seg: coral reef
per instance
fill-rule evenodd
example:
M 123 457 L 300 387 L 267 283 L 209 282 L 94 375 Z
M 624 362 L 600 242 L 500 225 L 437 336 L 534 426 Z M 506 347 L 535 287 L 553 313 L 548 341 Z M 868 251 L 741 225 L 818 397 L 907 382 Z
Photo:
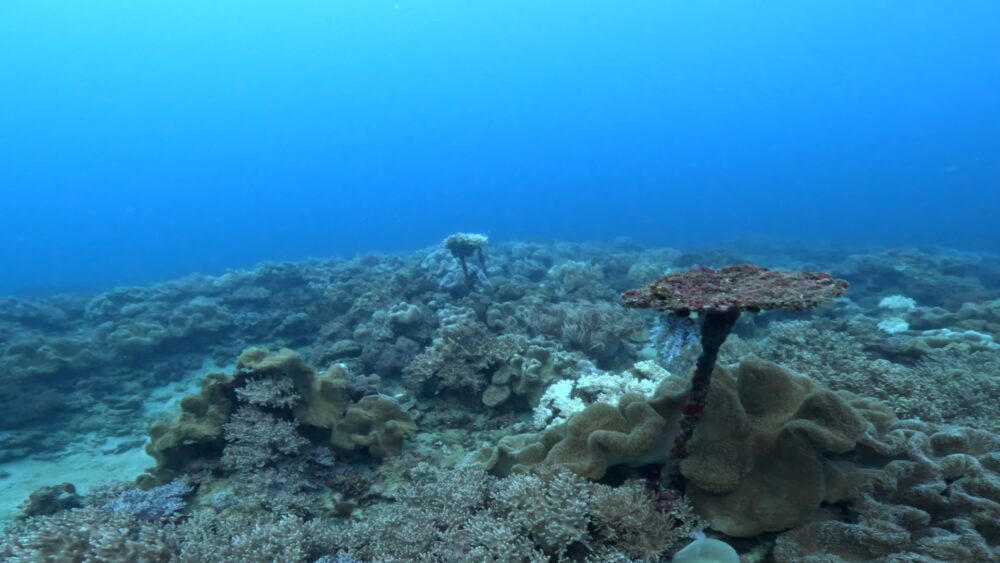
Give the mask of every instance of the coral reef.
M 660 510 L 641 484 L 631 483 L 619 488 L 591 483 L 564 471 L 523 474 L 497 479 L 474 468 L 441 470 L 422 464 L 410 469 L 408 484 L 396 494 L 400 504 L 378 507 L 347 528 L 345 543 L 351 554 L 364 560 L 495 561 L 548 561 L 551 557 L 583 561 L 591 551 L 593 561 L 610 561 L 612 554 L 623 560 L 654 560 L 662 554 L 672 553 L 703 525 L 685 503 L 677 503 L 668 510 Z
M 1000 390 L 1000 258 L 986 254 L 907 250 L 864 254 L 749 243 L 691 254 L 624 243 L 490 243 L 487 262 L 482 244 L 451 243 L 408 254 L 260 265 L 256 268 L 95 293 L 0 299 L 0 487 L 6 527 L 0 534 L 0 559 L 14 561 L 68 560 L 357 562 L 362 561 L 682 561 L 701 546 L 727 547 L 725 557 L 768 561 L 985 561 L 998 559 Z M 756 311 L 779 303 L 793 309 L 733 319 L 704 397 L 704 413 L 673 470 L 664 466 L 680 427 L 700 346 L 696 325 L 726 306 Z M 802 278 L 751 267 L 711 271 L 692 267 L 752 261 L 792 270 L 824 269 L 852 282 L 852 292 L 807 315 L 795 310 L 840 293 L 844 285 L 824 276 Z M 663 276 L 669 281 L 627 294 L 637 304 L 700 314 L 696 320 L 621 307 L 620 293 Z M 155 462 L 136 482 L 96 485 L 104 479 L 130 479 Z

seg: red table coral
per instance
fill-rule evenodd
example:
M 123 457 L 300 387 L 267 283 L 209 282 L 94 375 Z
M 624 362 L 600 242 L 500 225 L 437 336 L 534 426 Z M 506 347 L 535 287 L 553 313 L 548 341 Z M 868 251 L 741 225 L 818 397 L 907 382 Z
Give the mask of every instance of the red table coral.
M 626 307 L 665 310 L 684 317 L 696 311 L 703 317 L 701 328 L 702 351 L 692 378 L 692 388 L 685 405 L 681 431 L 674 445 L 672 460 L 674 467 L 686 454 L 686 444 L 701 419 L 719 349 L 727 337 L 742 311 L 756 312 L 773 309 L 805 310 L 845 293 L 849 284 L 825 273 L 811 272 L 781 272 L 749 264 L 723 267 L 719 269 L 697 268 L 668 275 L 642 288 L 625 292 L 621 298 Z
M 782 272 L 747 264 L 723 267 L 717 270 L 706 268 L 695 268 L 684 272 L 668 275 L 642 288 L 625 292 L 622 298 L 626 307 L 668 310 L 685 317 L 691 312 L 708 313 L 729 311 L 735 309 L 755 312 L 763 310 L 776 309 L 804 310 L 812 308 L 827 300 L 844 294 L 848 286 L 846 281 L 836 279 L 825 273 L 807 272 Z

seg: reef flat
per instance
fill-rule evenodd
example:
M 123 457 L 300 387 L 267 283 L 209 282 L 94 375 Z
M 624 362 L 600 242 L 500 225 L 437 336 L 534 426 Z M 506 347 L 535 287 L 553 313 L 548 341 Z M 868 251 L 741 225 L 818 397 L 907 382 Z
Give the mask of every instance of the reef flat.
M 1000 561 L 1000 281 L 1000 256 L 943 249 L 854 251 L 759 244 L 696 252 L 616 243 L 492 243 L 481 235 L 456 234 L 441 245 L 409 254 L 265 264 L 252 269 L 95 293 L 0 299 L 0 514 L 4 522 L 0 559 L 14 561 L 693 561 L 690 549 L 716 550 L 720 561 Z M 671 459 L 699 353 L 698 318 L 623 307 L 621 295 L 669 274 L 748 263 L 789 271 L 822 271 L 851 284 L 847 292 L 809 311 L 762 311 L 741 314 L 724 344 L 682 459 Z

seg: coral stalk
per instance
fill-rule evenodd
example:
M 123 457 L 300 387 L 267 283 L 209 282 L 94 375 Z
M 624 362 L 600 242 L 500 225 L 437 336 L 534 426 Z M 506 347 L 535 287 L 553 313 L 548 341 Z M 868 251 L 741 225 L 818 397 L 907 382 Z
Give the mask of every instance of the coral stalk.
M 846 292 L 848 284 L 825 273 L 813 272 L 781 272 L 749 264 L 723 267 L 717 270 L 698 268 L 668 275 L 642 288 L 625 292 L 622 296 L 622 303 L 627 307 L 669 311 L 684 318 L 694 312 L 704 317 L 701 326 L 702 351 L 692 378 L 692 386 L 683 411 L 680 430 L 674 444 L 668 472 L 673 479 L 678 477 L 677 465 L 687 454 L 686 446 L 703 416 L 712 376 L 720 348 L 743 311 L 757 312 L 772 309 L 806 310 Z

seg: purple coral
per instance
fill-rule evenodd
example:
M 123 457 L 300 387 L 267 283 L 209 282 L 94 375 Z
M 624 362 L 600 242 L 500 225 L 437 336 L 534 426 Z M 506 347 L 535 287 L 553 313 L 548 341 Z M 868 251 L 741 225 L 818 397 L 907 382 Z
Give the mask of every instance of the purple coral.
M 621 296 L 625 307 L 667 310 L 684 318 L 694 311 L 703 316 L 700 335 L 702 348 L 692 379 L 692 387 L 683 410 L 681 426 L 671 457 L 674 466 L 686 456 L 686 445 L 702 417 L 718 352 L 742 311 L 756 312 L 772 309 L 806 310 L 845 293 L 848 287 L 847 282 L 819 272 L 781 272 L 749 264 L 726 266 L 717 270 L 698 268 L 668 275 L 642 288 L 628 291 Z

